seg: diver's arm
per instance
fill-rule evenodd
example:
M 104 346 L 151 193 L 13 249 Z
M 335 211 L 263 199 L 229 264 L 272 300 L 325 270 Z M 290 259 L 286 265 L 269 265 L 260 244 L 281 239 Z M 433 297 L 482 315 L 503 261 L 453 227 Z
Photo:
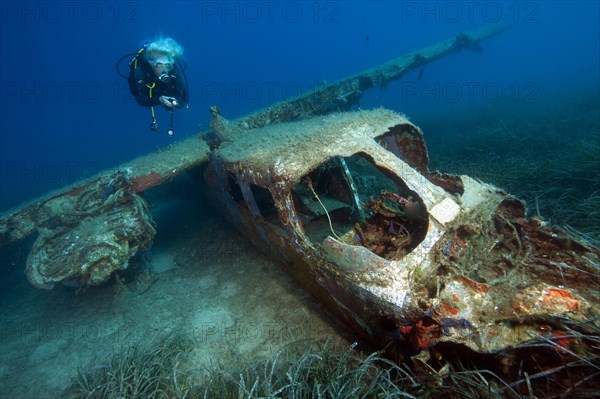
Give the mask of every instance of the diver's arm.
M 175 81 L 175 97 L 177 101 L 176 108 L 185 108 L 188 103 L 188 95 L 186 83 L 181 73 L 177 73 Z

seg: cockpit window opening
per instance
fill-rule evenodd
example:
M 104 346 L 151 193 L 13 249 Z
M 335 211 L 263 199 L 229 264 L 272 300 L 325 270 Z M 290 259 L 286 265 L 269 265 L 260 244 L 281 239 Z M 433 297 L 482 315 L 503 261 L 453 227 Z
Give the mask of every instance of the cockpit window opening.
M 329 235 L 349 245 L 362 245 L 378 255 L 388 259 L 399 259 L 416 247 L 426 235 L 428 223 L 428 215 L 422 201 L 416 193 L 409 189 L 402 179 L 384 168 L 378 167 L 367 153 L 359 153 L 349 157 L 332 157 L 303 177 L 291 193 L 299 219 L 303 226 L 307 237 L 311 242 L 320 243 Z
M 279 217 L 275 202 L 270 191 L 267 189 L 252 183 L 238 180 L 234 174 L 229 174 L 228 179 L 228 184 L 229 192 L 233 200 L 239 205 L 249 210 L 254 217 L 261 217 L 270 222 L 280 226 L 283 226 Z

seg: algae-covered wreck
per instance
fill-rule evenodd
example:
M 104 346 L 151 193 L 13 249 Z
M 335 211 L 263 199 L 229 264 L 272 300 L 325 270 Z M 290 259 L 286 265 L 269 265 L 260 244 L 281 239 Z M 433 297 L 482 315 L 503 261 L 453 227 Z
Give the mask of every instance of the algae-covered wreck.
M 402 77 L 402 73 L 506 30 L 498 26 L 464 34 L 437 44 L 236 121 L 227 121 L 213 107 L 211 129 L 221 142 L 212 150 L 203 140 L 189 139 L 157 154 L 150 155 L 73 186 L 7 214 L 0 219 L 0 241 L 7 242 L 37 233 L 38 237 L 27 262 L 27 274 L 32 284 L 43 289 L 75 278 L 82 285 L 102 284 L 116 271 L 127 268 L 130 257 L 150 245 L 155 233 L 149 211 L 139 193 L 190 169 L 207 188 L 216 208 L 257 246 L 281 262 L 284 268 L 358 333 L 380 346 L 398 339 L 416 352 L 448 342 L 484 354 L 495 354 L 536 339 L 550 340 L 567 355 L 571 344 L 590 346 L 579 334 L 589 332 L 599 312 L 599 252 L 534 219 L 526 218 L 524 203 L 497 188 L 466 176 L 453 176 L 429 170 L 427 151 L 421 130 L 402 115 L 385 109 L 347 112 L 366 89 Z M 508 369 L 514 364 L 503 360 Z
M 239 137 L 215 151 L 204 175 L 216 207 L 258 246 L 284 263 L 291 274 L 359 332 L 383 344 L 402 334 L 416 349 L 423 349 L 443 341 L 463 344 L 478 352 L 491 353 L 526 341 L 550 324 L 555 334 L 565 319 L 582 322 L 596 317 L 599 303 L 597 289 L 600 283 L 597 266 L 599 253 L 532 219 L 527 219 L 523 203 L 499 189 L 466 176 L 452 176 L 428 171 L 427 151 L 420 130 L 403 116 L 388 110 L 381 109 L 328 115 L 297 122 L 276 124 Z

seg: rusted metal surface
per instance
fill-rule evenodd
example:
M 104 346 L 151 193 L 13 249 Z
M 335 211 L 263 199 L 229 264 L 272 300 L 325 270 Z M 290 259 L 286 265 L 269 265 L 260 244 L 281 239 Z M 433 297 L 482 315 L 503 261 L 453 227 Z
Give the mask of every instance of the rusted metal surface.
M 139 251 L 150 247 L 155 233 L 152 220 L 145 201 L 133 192 L 135 182 L 130 181 L 121 171 L 98 181 L 96 185 L 86 189 L 79 194 L 72 208 L 65 212 L 52 216 L 38 231 L 38 236 L 28 257 L 26 270 L 29 281 L 37 288 L 51 289 L 56 283 L 63 283 L 85 287 L 105 283 L 117 271 L 126 269 L 129 265 L 129 259 Z
M 206 161 L 209 153 L 208 145 L 200 139 L 174 145 L 169 150 L 142 157 L 67 188 L 51 194 L 0 218 L 0 244 L 38 234 L 28 257 L 26 271 L 29 280 L 36 288 L 51 289 L 57 282 L 84 287 L 101 284 L 107 281 L 115 271 L 124 270 L 129 266 L 130 259 L 140 251 L 150 247 L 155 233 L 151 215 L 139 193 L 170 180 L 175 176 Z
M 167 149 L 141 157 L 112 169 L 106 170 L 94 177 L 75 183 L 68 187 L 60 189 L 30 203 L 9 211 L 0 217 L 0 245 L 24 238 L 51 224 L 51 219 L 61 214 L 77 213 L 77 205 L 81 200 L 81 194 L 97 188 L 100 192 L 96 194 L 102 195 L 102 191 L 111 189 L 105 186 L 118 174 L 122 174 L 129 182 L 128 192 L 134 194 L 145 191 L 150 188 L 168 181 L 177 175 L 207 161 L 210 150 L 205 141 L 194 139 L 174 144 Z
M 452 177 L 460 182 L 462 194 L 442 188 L 431 181 L 427 165 L 413 160 L 420 171 L 401 159 L 410 157 L 397 148 L 391 150 L 381 138 L 397 132 L 401 141 L 403 132 L 420 130 L 401 115 L 384 110 L 339 114 L 265 127 L 220 147 L 206 171 L 206 180 L 215 203 L 225 216 L 257 245 L 284 262 L 286 269 L 358 332 L 381 345 L 398 338 L 419 351 L 444 342 L 463 345 L 479 353 L 495 353 L 522 345 L 543 334 L 577 328 L 584 333 L 586 321 L 598 316 L 600 305 L 597 293 L 600 282 L 598 267 L 599 252 L 527 217 L 522 202 L 493 187 L 465 176 Z M 342 190 L 344 169 L 336 159 L 345 159 L 357 188 Z M 358 206 L 348 192 L 360 196 L 367 219 L 349 217 Z M 395 191 L 380 190 L 377 182 L 385 178 L 397 183 Z M 387 233 L 387 241 L 365 240 L 367 234 L 376 234 Z M 420 146 L 420 134 L 414 134 L 415 142 L 402 147 Z

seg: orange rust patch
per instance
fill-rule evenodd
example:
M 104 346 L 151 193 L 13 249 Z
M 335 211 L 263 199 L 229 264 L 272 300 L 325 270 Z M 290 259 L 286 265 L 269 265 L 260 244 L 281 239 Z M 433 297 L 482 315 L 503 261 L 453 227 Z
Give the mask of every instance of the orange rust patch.
M 467 277 L 463 276 L 459 276 L 458 278 L 464 285 L 468 286 L 475 291 L 479 292 L 486 293 L 490 290 L 490 285 L 483 283 L 479 283 Z
M 452 313 L 450 314 L 454 315 L 458 314 L 458 310 L 455 308 L 454 308 L 447 303 L 445 302 L 441 302 L 441 304 L 447 312 Z
M 458 302 L 459 300 L 459 299 L 456 294 L 452 294 L 452 297 L 455 302 Z
M 550 301 L 553 303 L 562 303 L 568 310 L 573 311 L 577 311 L 579 308 L 579 300 L 573 297 L 573 296 L 568 290 L 560 289 L 553 288 L 548 290 L 548 292 L 544 300 L 546 301 Z
M 76 187 L 72 189 L 66 192 L 65 191 L 65 195 L 70 196 L 78 196 L 83 190 L 83 188 L 81 187 Z
M 159 184 L 162 183 L 165 178 L 157 173 L 149 173 L 151 174 L 139 176 L 130 180 L 132 184 L 130 191 L 134 193 L 140 192 Z

